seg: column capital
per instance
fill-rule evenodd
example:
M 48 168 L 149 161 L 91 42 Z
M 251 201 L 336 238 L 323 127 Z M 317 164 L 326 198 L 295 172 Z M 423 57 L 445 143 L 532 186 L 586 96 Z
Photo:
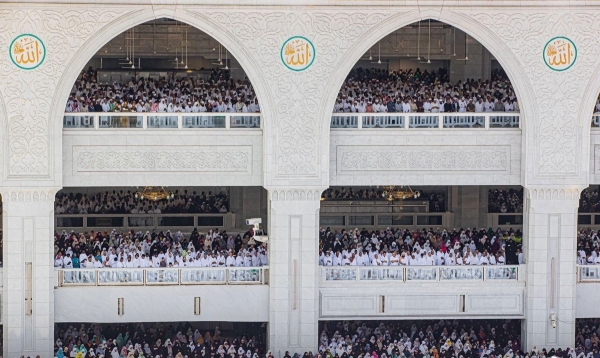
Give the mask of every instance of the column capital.
M 3 187 L 0 191 L 2 195 L 2 202 L 54 202 L 56 193 L 62 188 L 58 187 L 30 187 L 26 188 L 22 187 Z
M 312 186 L 308 187 L 267 187 L 269 200 L 274 201 L 320 201 L 321 195 L 323 191 L 327 189 L 326 187 L 321 187 Z

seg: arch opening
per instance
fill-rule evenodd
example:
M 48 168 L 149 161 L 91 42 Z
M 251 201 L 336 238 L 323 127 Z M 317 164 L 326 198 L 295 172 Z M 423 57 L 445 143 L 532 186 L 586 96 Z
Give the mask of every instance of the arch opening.
M 382 128 L 392 127 L 409 128 L 519 128 L 519 103 L 511 81 L 500 63 L 484 45 L 464 31 L 440 21 L 428 19 L 415 22 L 389 33 L 368 49 L 353 66 L 343 82 L 335 100 L 331 128 L 365 127 Z M 379 113 L 379 116 L 360 115 L 360 113 Z M 359 115 L 347 116 L 339 113 L 356 113 Z M 466 115 L 451 115 L 454 111 Z M 394 115 L 388 113 L 403 113 Z
M 252 85 L 240 63 L 222 43 L 195 27 L 176 20 L 162 18 L 143 23 L 132 27 L 113 38 L 98 49 L 77 76 L 65 105 L 64 128 L 83 127 L 132 128 L 143 127 L 180 128 L 260 128 L 260 103 Z M 114 113 L 148 113 L 147 117 L 136 115 L 114 115 Z M 102 111 L 105 115 L 90 115 Z M 186 114 L 182 119 L 177 113 Z M 222 113 L 213 116 L 211 112 Z

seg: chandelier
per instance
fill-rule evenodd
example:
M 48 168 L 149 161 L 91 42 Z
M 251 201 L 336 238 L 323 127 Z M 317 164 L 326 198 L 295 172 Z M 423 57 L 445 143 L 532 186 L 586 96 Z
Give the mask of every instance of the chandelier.
M 157 201 L 168 199 L 174 199 L 174 193 L 166 191 L 163 186 L 159 187 L 147 186 L 141 191 L 139 191 L 134 194 L 135 198 L 141 200 L 148 199 L 146 200 Z
M 420 197 L 421 194 L 420 191 L 415 191 L 409 186 L 401 186 L 397 187 L 393 186 L 383 186 L 382 198 L 386 198 L 390 201 L 399 200 L 403 200 L 412 198 L 416 199 Z

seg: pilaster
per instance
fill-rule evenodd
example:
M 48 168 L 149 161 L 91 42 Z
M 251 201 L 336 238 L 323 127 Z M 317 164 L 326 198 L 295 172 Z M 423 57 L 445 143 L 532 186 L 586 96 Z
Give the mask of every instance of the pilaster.
M 524 250 L 527 267 L 526 316 L 524 327 L 524 337 L 527 350 L 531 350 L 534 346 L 548 348 L 573 347 L 575 339 L 576 259 L 576 238 L 578 201 L 582 188 L 576 187 L 526 187 L 525 193 L 524 224 Z M 555 323 L 552 322 L 555 315 Z
M 275 356 L 283 356 L 286 350 L 298 352 L 313 351 L 317 347 L 319 298 L 318 291 L 318 239 L 320 196 L 323 188 L 280 188 L 269 190 L 269 238 L 270 265 L 269 340 L 269 348 Z
M 14 189 L 2 188 L 3 208 L 3 247 L 4 253 L 3 264 L 2 313 L 4 351 L 3 356 L 36 356 L 49 357 L 53 356 L 54 292 L 53 245 L 54 211 L 54 200 L 57 188 Z

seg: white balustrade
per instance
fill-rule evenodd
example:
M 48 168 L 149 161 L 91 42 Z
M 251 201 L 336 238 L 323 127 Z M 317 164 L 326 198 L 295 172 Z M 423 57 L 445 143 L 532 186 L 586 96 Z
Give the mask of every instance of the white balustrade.
M 406 281 L 437 281 L 439 276 L 438 271 L 438 267 L 427 267 L 421 266 L 423 267 L 414 266 L 416 267 L 406 267 Z
M 453 280 L 483 280 L 483 266 L 474 267 L 470 266 L 450 266 L 448 267 L 440 267 L 439 270 L 440 272 L 439 277 L 440 281 Z
M 157 284 L 179 284 L 179 270 L 177 269 L 167 268 L 169 269 L 163 269 L 147 270 L 145 271 L 146 275 L 146 285 Z
M 339 266 L 335 267 L 325 267 L 325 281 L 356 281 L 358 276 L 357 277 L 357 273 L 358 267 L 344 267 Z
M 128 269 L 98 269 L 97 272 L 98 278 L 97 285 L 144 285 L 144 269 L 134 269 L 130 268 Z
M 428 281 L 432 282 L 443 281 L 477 281 L 498 280 L 519 281 L 519 266 L 511 266 L 497 265 L 489 266 L 484 266 L 350 266 L 321 266 L 321 280 L 325 282 L 340 281 L 359 281 L 363 282 L 367 281 L 374 282 L 390 281 L 402 283 L 420 281 Z
M 348 128 L 364 129 L 383 128 L 426 129 L 438 128 L 442 129 L 451 128 L 479 128 L 483 129 L 498 128 L 520 128 L 520 112 L 485 112 L 477 113 L 471 112 L 449 113 L 395 113 L 332 113 L 330 129 Z
M 181 271 L 181 284 L 187 285 L 188 284 L 227 284 L 226 268 L 189 268 Z
M 62 271 L 62 283 L 64 286 L 73 285 L 79 285 L 77 286 L 86 285 L 96 285 L 97 276 L 96 275 L 96 270 L 80 269 L 66 269 Z
M 578 275 L 578 282 L 584 283 L 587 282 L 600 282 L 600 265 L 577 265 Z
M 514 266 L 489 266 L 485 268 L 485 280 L 518 280 L 518 268 Z
M 377 267 L 360 267 L 360 272 L 359 281 L 403 281 L 404 277 L 404 268 L 397 266 L 386 267 L 384 268 L 375 266 Z
M 88 269 L 57 269 L 59 280 L 59 287 L 66 286 L 120 286 L 143 285 L 189 285 L 212 284 L 256 284 L 263 285 L 267 284 L 268 266 L 261 267 L 241 267 L 219 268 L 204 267 L 170 268 L 126 268 L 116 269 L 110 268 Z
M 245 267 L 243 268 L 239 267 L 234 268 L 227 268 L 228 276 L 228 282 L 231 284 L 262 283 L 262 270 L 255 268 L 251 268 Z
M 135 129 L 181 129 L 204 128 L 222 128 L 226 129 L 235 128 L 250 128 L 261 129 L 261 117 L 260 113 L 226 113 L 214 112 L 196 113 L 134 112 L 74 112 L 72 113 L 65 113 L 63 119 L 63 129 L 118 129 L 122 128 Z

